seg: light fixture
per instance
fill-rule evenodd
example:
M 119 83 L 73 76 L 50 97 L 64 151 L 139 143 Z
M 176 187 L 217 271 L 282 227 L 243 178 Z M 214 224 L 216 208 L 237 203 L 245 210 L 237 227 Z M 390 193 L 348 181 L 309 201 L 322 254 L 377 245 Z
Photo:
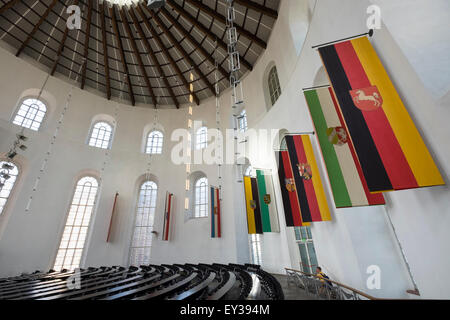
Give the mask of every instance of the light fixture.
M 7 180 L 11 178 L 11 176 L 7 173 L 4 172 L 0 173 L 0 175 L 3 179 Z
M 16 136 L 19 140 L 26 141 L 29 139 L 25 136 L 21 134 L 16 134 Z
M 12 150 L 8 152 L 7 157 L 7 158 L 12 159 L 17 155 L 17 154 L 18 153 L 13 150 Z
M 157 9 L 162 7 L 165 6 L 166 2 L 166 0 L 148 0 L 147 6 L 151 9 Z
M 28 147 L 24 145 L 20 145 L 19 148 L 23 151 L 25 151 L 27 148 Z

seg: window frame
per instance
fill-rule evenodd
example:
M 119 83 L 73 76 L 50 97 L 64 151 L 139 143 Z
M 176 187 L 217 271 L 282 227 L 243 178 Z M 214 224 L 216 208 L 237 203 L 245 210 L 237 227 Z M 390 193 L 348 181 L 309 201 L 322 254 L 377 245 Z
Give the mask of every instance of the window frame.
M 281 85 L 279 79 L 278 73 L 276 65 L 273 65 L 270 69 L 268 75 L 267 81 L 269 93 L 269 97 L 271 104 L 273 107 L 278 100 L 282 93 L 281 89 Z
M 164 135 L 162 131 L 158 130 L 151 130 L 147 135 L 146 143 L 145 148 L 145 154 L 149 154 L 154 155 L 161 154 L 163 153 L 164 141 Z M 153 143 L 152 146 L 149 145 L 149 141 L 151 137 L 149 137 L 153 134 L 160 134 L 156 140 L 158 141 L 156 141 L 157 142 L 152 141 Z M 153 150 L 157 150 L 154 153 Z M 155 142 L 156 146 L 153 145 Z M 160 143 L 158 142 L 160 139 Z
M 87 224 L 86 233 L 85 237 L 81 251 L 78 267 L 69 270 L 74 270 L 80 267 L 84 262 L 85 258 L 93 222 L 97 209 L 99 195 L 100 189 L 100 182 L 98 178 L 93 175 L 87 174 L 83 175 L 80 175 L 76 180 L 71 199 L 64 222 L 59 239 L 57 244 L 56 253 L 53 260 L 52 269 L 56 270 L 60 270 L 64 269 L 65 263 L 64 265 L 66 254 L 65 254 L 61 265 L 61 269 L 57 266 L 58 253 L 59 254 L 64 237 L 64 233 L 68 224 L 72 208 L 74 204 L 76 193 L 81 181 L 88 178 L 92 179 L 96 182 L 96 186 L 90 188 L 96 188 L 95 195 L 93 201 L 91 205 L 86 204 L 82 205 L 77 204 L 78 208 L 81 206 L 87 207 L 90 206 L 91 210 L 89 220 Z M 76 211 L 74 215 L 73 222 L 74 223 L 76 219 L 78 211 Z M 72 259 L 71 266 L 73 266 L 73 259 L 75 256 L 75 251 Z M 69 237 L 68 244 L 69 246 L 70 237 L 72 234 L 72 230 Z M 80 231 L 77 238 L 77 243 L 81 233 Z M 84 221 L 84 214 L 87 212 L 84 212 L 82 218 Z M 65 249 L 67 254 L 68 245 Z M 83 228 L 83 225 L 78 226 Z M 72 224 L 72 228 L 75 226 Z M 80 195 L 80 201 L 81 199 L 81 194 Z M 79 248 L 75 248 L 74 251 L 77 249 Z
M 262 240 L 262 235 L 260 234 L 250 234 L 249 237 L 249 243 L 251 258 L 252 263 L 256 265 L 262 265 L 262 248 L 261 244 Z
M 103 120 L 98 120 L 93 123 L 92 124 L 90 129 L 88 138 L 87 145 L 91 147 L 106 150 L 111 149 L 115 128 L 109 121 Z M 103 146 L 100 147 L 95 145 L 91 145 L 91 140 L 93 139 L 93 135 L 95 128 L 96 130 L 95 126 L 100 123 L 103 123 L 108 125 L 110 127 L 111 131 L 110 130 L 110 135 L 107 147 L 103 147 Z M 95 139 L 96 144 L 98 140 L 99 142 L 98 136 Z M 102 139 L 101 139 L 102 142 L 107 141 Z
M 238 127 L 240 131 L 240 132 L 244 132 L 248 130 L 248 117 L 247 119 L 246 109 L 242 109 L 238 117 L 237 118 L 238 123 Z M 240 125 L 243 124 L 243 126 Z
M 41 129 L 46 119 L 49 108 L 48 107 L 48 103 L 40 97 L 32 96 L 28 96 L 21 99 L 20 102 L 16 108 L 12 118 L 11 123 L 20 127 L 25 128 L 37 132 Z M 42 104 L 44 110 L 38 109 L 32 120 L 25 117 L 29 114 L 29 112 L 31 105 L 27 108 L 25 115 L 19 115 L 19 113 L 27 100 L 32 100 L 37 101 Z M 36 117 L 39 112 L 43 113 L 41 121 L 35 121 Z M 25 119 L 31 120 L 30 126 L 24 126 L 23 124 Z M 18 116 L 23 118 L 21 123 L 15 123 Z M 38 123 L 37 128 L 32 128 L 33 123 Z
M 155 223 L 156 210 L 158 206 L 158 194 L 159 188 L 157 182 L 151 179 L 147 179 L 141 183 L 138 190 L 137 201 L 135 209 L 135 213 L 131 238 L 129 249 L 128 260 L 128 265 L 136 265 L 132 263 L 133 251 L 134 248 L 148 248 L 149 252 L 149 261 L 150 259 L 151 251 L 153 239 L 152 239 Z M 153 221 L 152 225 L 148 224 L 142 227 L 148 227 L 152 229 L 149 235 L 150 239 L 150 245 L 148 246 L 144 245 L 140 246 L 133 246 L 133 242 L 135 235 L 137 224 L 138 210 L 148 208 L 150 209 L 147 218 L 149 221 L 150 216 Z M 147 183 L 152 183 L 156 188 L 150 190 L 150 205 L 149 207 L 140 207 L 141 195 L 143 188 Z M 137 263 L 140 265 L 145 263 L 145 261 Z M 152 202 L 155 206 L 151 206 Z M 152 199 L 153 195 L 156 198 Z
M 296 227 L 294 229 L 295 236 L 295 240 L 297 247 L 299 251 L 300 260 L 299 262 L 301 271 L 308 273 L 314 274 L 316 270 L 311 267 L 317 267 L 318 265 L 317 257 L 310 227 L 306 226 Z M 300 245 L 303 245 L 305 249 L 307 261 L 307 265 L 302 259 L 302 255 L 300 251 Z M 315 259 L 316 264 L 312 264 L 311 256 L 309 249 L 311 246 L 314 251 Z M 301 238 L 299 240 L 298 234 Z
M 194 191 L 193 212 L 192 217 L 196 219 L 199 218 L 209 218 L 209 213 L 208 209 L 209 207 L 209 199 L 208 190 L 209 182 L 207 176 L 203 176 L 198 178 L 194 182 Z M 199 192 L 204 192 L 204 202 L 201 202 L 201 198 L 199 201 Z
M 195 149 L 198 150 L 206 149 L 208 145 L 208 128 L 205 126 L 203 126 L 198 129 L 197 130 L 195 136 L 196 140 L 195 141 Z

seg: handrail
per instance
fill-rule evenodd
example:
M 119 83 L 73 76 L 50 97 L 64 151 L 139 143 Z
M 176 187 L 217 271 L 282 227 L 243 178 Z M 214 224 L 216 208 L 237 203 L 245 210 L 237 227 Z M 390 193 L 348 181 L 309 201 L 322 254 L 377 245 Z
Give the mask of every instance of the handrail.
M 309 274 L 299 270 L 289 268 L 285 268 L 286 271 L 292 271 L 301 273 L 307 276 L 311 276 L 320 280 L 325 280 L 328 282 L 330 282 L 336 284 L 336 285 L 347 289 L 357 294 L 370 300 L 382 300 L 382 299 L 374 297 L 363 292 L 359 290 L 346 285 L 330 279 L 325 279 L 318 276 L 314 274 Z

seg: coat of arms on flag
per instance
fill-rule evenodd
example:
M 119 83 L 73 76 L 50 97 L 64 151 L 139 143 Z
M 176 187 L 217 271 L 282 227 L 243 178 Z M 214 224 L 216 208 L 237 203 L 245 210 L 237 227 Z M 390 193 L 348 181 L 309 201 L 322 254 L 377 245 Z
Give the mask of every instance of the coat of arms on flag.
M 293 178 L 287 178 L 285 179 L 285 183 L 286 189 L 290 192 L 296 191 L 295 190 L 295 183 Z
M 250 200 L 250 207 L 253 209 L 255 209 L 257 205 L 255 200 Z
M 333 127 L 326 129 L 326 133 L 331 144 L 339 146 L 341 146 L 348 142 L 348 136 L 346 130 L 341 126 L 337 126 L 339 127 Z
M 378 90 L 377 86 L 372 86 L 368 87 L 354 90 L 349 90 L 356 107 L 363 111 L 370 111 L 375 110 L 382 106 L 383 101 L 380 93 Z
M 264 194 L 263 200 L 265 204 L 269 205 L 271 202 L 271 198 L 270 194 L 266 194 L 265 196 Z
M 312 177 L 312 173 L 311 166 L 307 163 L 298 163 L 297 166 L 301 177 L 305 180 L 310 180 Z

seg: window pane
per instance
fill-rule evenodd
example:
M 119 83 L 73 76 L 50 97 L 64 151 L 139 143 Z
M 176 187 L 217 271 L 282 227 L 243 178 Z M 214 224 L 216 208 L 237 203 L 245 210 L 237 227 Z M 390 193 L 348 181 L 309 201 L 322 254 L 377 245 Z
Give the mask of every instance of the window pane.
M 150 255 L 155 208 L 156 208 L 157 186 L 153 181 L 148 181 L 143 183 L 140 189 L 138 200 L 138 204 L 136 213 L 135 224 L 130 252 L 130 265 L 138 266 L 143 265 L 148 265 L 150 262 Z
M 163 135 L 161 132 L 157 131 L 152 131 L 148 136 L 147 140 L 146 153 L 151 154 L 160 154 L 162 153 L 163 139 Z
M 80 262 L 85 243 L 87 232 L 94 206 L 94 200 L 97 194 L 98 187 L 98 183 L 96 179 L 92 177 L 84 177 L 78 181 L 69 212 L 64 231 L 62 236 L 54 266 L 55 270 L 67 269 L 72 270 L 79 267 Z
M 309 266 L 309 262 L 307 253 L 306 244 L 304 243 L 298 243 L 299 250 L 301 259 L 302 271 L 303 271 L 307 273 L 312 273 L 310 268 Z
M 203 177 L 203 178 L 198 179 L 195 184 L 195 205 L 194 216 L 195 218 L 206 217 L 208 216 L 208 195 L 207 191 L 208 187 L 208 182 L 207 178 Z
M 314 245 L 312 242 L 308 242 L 307 245 L 308 252 L 309 256 L 309 263 L 312 267 L 313 272 L 314 271 L 318 264 L 317 261 Z
M 202 149 L 207 147 L 207 129 L 206 127 L 202 127 L 196 131 L 196 148 L 197 150 Z
M 89 141 L 89 145 L 92 146 L 105 149 L 109 148 L 112 134 L 112 128 L 108 123 L 104 122 L 97 122 L 94 126 L 92 130 L 91 136 Z
M 45 104 L 40 101 L 36 99 L 29 98 L 29 99 L 24 100 L 19 108 L 13 121 L 14 124 L 36 131 L 38 130 L 40 126 L 44 116 L 46 112 L 46 108 Z
M 278 76 L 276 67 L 274 66 L 270 71 L 268 80 L 269 94 L 271 98 L 272 105 L 276 104 L 275 103 L 278 99 L 281 94 L 281 90 Z

